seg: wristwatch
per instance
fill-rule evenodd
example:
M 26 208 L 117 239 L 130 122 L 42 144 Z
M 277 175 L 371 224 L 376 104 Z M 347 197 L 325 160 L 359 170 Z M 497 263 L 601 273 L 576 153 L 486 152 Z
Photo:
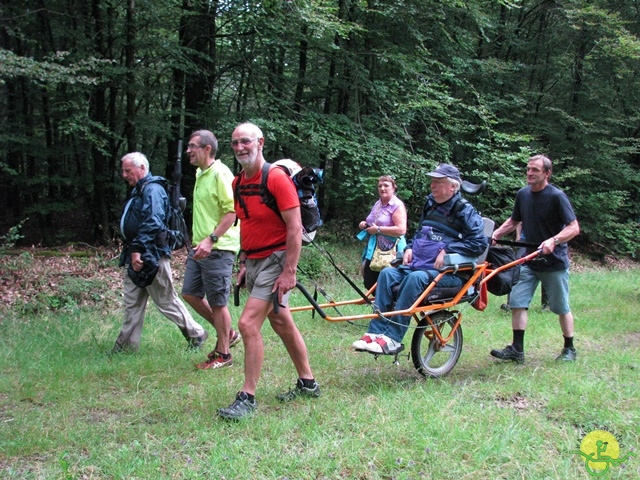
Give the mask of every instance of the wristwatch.
M 214 244 L 217 243 L 219 239 L 218 236 L 213 233 L 209 235 L 209 237 Z

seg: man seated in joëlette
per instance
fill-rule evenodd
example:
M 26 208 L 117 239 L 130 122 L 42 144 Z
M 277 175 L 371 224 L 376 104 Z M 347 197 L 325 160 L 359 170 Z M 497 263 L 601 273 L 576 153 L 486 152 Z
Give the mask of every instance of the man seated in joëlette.
M 440 164 L 435 170 L 427 175 L 432 176 L 431 191 L 427 198 L 416 233 L 404 249 L 402 265 L 397 268 L 391 267 L 384 268 L 379 274 L 374 303 L 380 312 L 407 310 L 438 274 L 444 265 L 445 254 L 458 254 L 474 258 L 484 253 L 489 243 L 485 235 L 482 218 L 472 205 L 464 200 L 459 192 L 462 182 L 459 170 L 450 164 Z M 396 315 L 389 319 L 377 318 L 370 322 L 367 333 L 351 345 L 358 351 L 366 351 L 379 354 L 394 354 L 402 350 L 402 341 L 411 319 L 411 315 L 406 316 Z M 441 287 L 457 287 L 462 285 L 462 279 L 452 274 L 446 274 L 437 285 Z M 393 292 L 399 284 L 397 301 Z

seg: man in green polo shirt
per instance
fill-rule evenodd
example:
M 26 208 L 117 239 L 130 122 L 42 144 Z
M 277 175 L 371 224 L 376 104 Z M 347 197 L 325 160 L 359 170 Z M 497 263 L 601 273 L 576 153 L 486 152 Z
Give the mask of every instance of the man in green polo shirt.
M 192 248 L 188 255 L 182 293 L 184 300 L 200 315 L 213 325 L 217 334 L 217 345 L 204 362 L 195 366 L 199 369 L 213 369 L 232 365 L 232 359 L 229 348 L 241 340 L 240 334 L 231 328 L 231 315 L 227 305 L 230 293 L 232 271 L 236 256 L 240 248 L 239 233 L 239 225 L 234 225 L 236 219 L 232 187 L 233 175 L 228 167 L 215 158 L 219 144 L 214 134 L 207 130 L 198 130 L 191 135 L 187 149 L 191 164 L 197 167 L 196 178 L 193 196 Z

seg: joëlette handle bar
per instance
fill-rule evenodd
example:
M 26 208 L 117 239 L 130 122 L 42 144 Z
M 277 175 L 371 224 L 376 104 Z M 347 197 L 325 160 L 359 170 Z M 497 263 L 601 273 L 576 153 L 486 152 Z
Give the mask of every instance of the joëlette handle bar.
M 300 282 L 296 282 L 296 286 L 321 317 L 321 318 L 325 319 L 327 315 L 313 297 Z
M 300 282 L 296 282 L 296 286 L 323 319 L 327 316 L 323 309 L 320 306 L 314 299 L 313 297 Z M 239 294 L 240 288 L 244 285 L 235 285 L 234 290 L 234 305 L 238 307 L 240 303 L 239 298 Z M 280 306 L 278 302 L 278 293 L 277 289 L 273 296 L 273 301 L 274 307 L 273 312 L 277 314 L 279 311 Z
M 533 259 L 542 253 L 542 249 L 538 249 L 538 250 L 507 264 L 492 270 L 481 282 L 481 285 L 485 283 L 497 274 L 505 270 L 509 269 L 526 262 Z

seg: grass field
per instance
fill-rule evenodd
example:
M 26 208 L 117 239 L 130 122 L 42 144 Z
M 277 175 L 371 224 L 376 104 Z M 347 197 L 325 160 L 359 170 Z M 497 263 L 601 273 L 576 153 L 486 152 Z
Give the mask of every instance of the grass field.
M 640 321 L 638 315 L 640 296 L 640 270 L 579 269 L 571 274 L 572 307 L 576 320 L 577 362 L 557 365 L 554 361 L 563 344 L 556 316 L 541 310 L 536 298 L 525 337 L 526 361 L 523 365 L 501 363 L 488 356 L 490 348 L 503 347 L 511 341 L 510 315 L 498 308 L 505 298 L 492 297 L 484 313 L 466 307 L 463 313 L 464 348 L 458 364 L 448 376 L 436 380 L 422 378 L 405 355 L 397 366 L 388 358 L 353 352 L 349 345 L 365 331 L 366 324 L 330 323 L 305 313 L 295 317 L 308 345 L 312 366 L 323 393 L 322 398 L 281 405 L 274 395 L 293 386 L 296 374 L 282 344 L 267 325 L 263 330 L 266 346 L 265 366 L 257 394 L 258 414 L 245 422 L 229 423 L 217 418 L 217 409 L 230 403 L 243 382 L 243 345 L 234 348 L 234 366 L 216 371 L 196 371 L 194 364 L 203 359 L 213 341 L 200 352 L 187 352 L 179 330 L 150 306 L 140 351 L 136 355 L 106 356 L 122 324 L 119 309 L 71 307 L 30 315 L 7 311 L 0 326 L 0 478 L 13 479 L 151 479 L 155 478 L 296 479 L 593 479 L 578 451 L 585 436 L 599 429 L 611 433 L 620 446 L 616 458 L 629 457 L 619 464 L 611 463 L 602 478 L 640 479 Z M 333 277 L 324 284 L 334 297 L 345 299 L 355 294 Z M 231 306 L 235 325 L 241 309 Z M 303 304 L 303 298 L 297 293 L 292 303 Z M 404 341 L 410 343 L 411 330 Z

